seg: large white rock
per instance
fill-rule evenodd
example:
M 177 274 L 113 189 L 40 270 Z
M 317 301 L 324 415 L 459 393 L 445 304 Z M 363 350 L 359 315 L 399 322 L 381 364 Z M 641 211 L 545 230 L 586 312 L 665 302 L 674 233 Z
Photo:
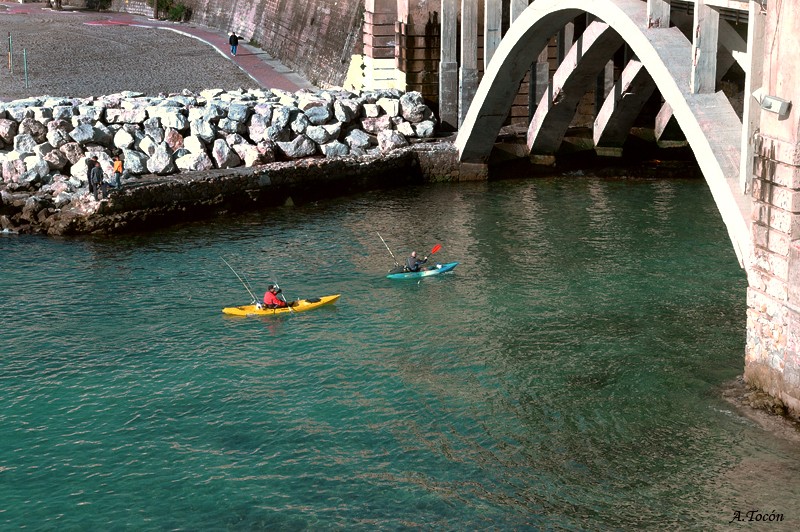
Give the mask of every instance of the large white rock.
M 178 158 L 175 162 L 179 170 L 188 171 L 203 171 L 213 169 L 214 164 L 210 158 L 204 153 L 189 153 L 189 154 Z

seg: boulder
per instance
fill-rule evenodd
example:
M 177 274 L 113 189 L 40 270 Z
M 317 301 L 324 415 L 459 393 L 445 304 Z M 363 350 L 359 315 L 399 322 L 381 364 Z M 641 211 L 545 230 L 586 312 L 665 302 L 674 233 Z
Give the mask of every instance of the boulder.
M 16 121 L 2 118 L 0 120 L 0 140 L 6 144 L 12 145 L 14 141 L 14 137 L 18 131 L 18 124 Z
M 399 121 L 394 123 L 394 129 L 400 133 L 404 136 L 408 138 L 417 136 L 414 126 L 410 122 L 400 119 Z
M 381 110 L 386 114 L 391 117 L 395 117 L 400 115 L 400 104 L 399 99 L 382 97 L 378 99 L 376 103 Z
M 115 133 L 113 140 L 113 146 L 119 149 L 125 148 L 129 148 L 134 145 L 135 139 L 125 128 L 121 128 Z
M 175 112 L 166 113 L 159 118 L 163 128 L 172 128 L 180 132 L 187 131 L 189 128 L 189 122 L 186 115 L 177 111 Z
M 192 135 L 185 138 L 184 139 L 182 147 L 188 150 L 189 152 L 197 154 L 202 153 L 206 153 L 206 145 L 205 141 L 201 138 L 195 135 Z
M 14 137 L 13 142 L 13 147 L 14 151 L 18 152 L 22 156 L 26 156 L 32 154 L 37 143 L 33 136 L 29 134 L 19 134 Z
M 401 113 L 404 119 L 414 124 L 431 119 L 434 115 L 425 103 L 421 93 L 415 91 L 411 91 L 400 97 Z
M 211 155 L 218 168 L 229 168 L 236 167 L 241 165 L 241 160 L 236 152 L 229 146 L 225 140 L 221 139 L 217 139 L 214 143 L 211 149 Z
M 235 133 L 245 133 L 247 130 L 243 123 L 229 118 L 221 118 L 218 123 L 218 130 L 228 134 Z
M 257 146 L 248 144 L 236 144 L 231 147 L 239 157 L 244 165 L 244 166 L 249 167 L 255 166 L 267 162 L 267 159 L 264 155 L 263 151 L 258 148 Z M 272 159 L 274 161 L 274 155 Z
M 295 139 L 289 142 L 277 142 L 276 144 L 284 155 L 289 158 L 294 159 L 311 156 L 315 154 L 317 150 L 317 145 L 310 139 L 304 135 L 298 135 Z
M 199 119 L 194 121 L 190 122 L 190 134 L 201 137 L 205 142 L 210 143 L 216 138 L 217 127 L 209 121 L 203 119 Z
M 372 143 L 372 137 L 362 130 L 357 129 L 353 129 L 346 134 L 345 141 L 351 149 L 356 148 L 367 149 Z
M 267 138 L 263 140 L 270 140 L 274 142 L 287 142 L 291 141 L 294 136 L 291 129 L 281 127 L 277 125 L 273 124 L 267 130 Z
M 253 114 L 249 121 L 248 133 L 251 140 L 256 143 L 266 138 L 267 138 L 267 130 L 269 127 L 269 118 L 261 114 Z
M 333 116 L 333 113 L 328 103 L 324 105 L 315 106 L 305 110 L 305 115 L 310 123 L 314 125 L 322 125 L 328 123 Z
M 158 145 L 147 161 L 146 165 L 148 172 L 159 175 L 167 175 L 175 173 L 178 170 L 172 156 L 172 152 L 167 144 L 165 142 Z
M 298 113 L 291 122 L 290 126 L 292 131 L 297 134 L 303 134 L 306 130 L 306 129 L 310 124 L 309 118 L 304 113 Z
M 175 163 L 180 170 L 187 171 L 204 171 L 212 169 L 214 165 L 211 159 L 204 153 L 189 153 L 189 154 L 181 157 L 176 160 Z
M 361 111 L 359 103 L 353 100 L 338 100 L 333 103 L 336 121 L 346 124 L 359 117 L 361 113 Z
M 430 120 L 424 120 L 414 125 L 415 136 L 421 138 L 432 138 L 435 134 L 435 125 L 434 121 Z
M 326 158 L 342 157 L 350 154 L 350 150 L 347 144 L 341 142 L 337 140 L 335 140 L 319 146 L 322 152 Z
M 18 182 L 20 176 L 26 171 L 25 166 L 23 161 L 19 159 L 15 159 L 11 160 L 4 160 L 1 165 L 3 182 Z
M 26 173 L 34 173 L 39 180 L 44 179 L 49 174 L 50 170 L 48 162 L 38 155 L 34 155 L 27 157 L 23 160 L 26 169 Z
M 59 150 L 67 159 L 72 166 L 79 161 L 84 155 L 85 151 L 82 146 L 78 143 L 73 141 L 59 146 Z
M 252 107 L 248 105 L 239 103 L 231 103 L 228 108 L 227 117 L 228 119 L 239 122 L 243 124 L 247 122 L 253 112 Z
M 406 138 L 401 134 L 395 130 L 385 130 L 378 133 L 377 137 L 378 143 L 381 153 L 386 153 L 395 149 L 406 146 L 409 144 Z
M 18 129 L 18 134 L 28 134 L 32 136 L 37 143 L 44 142 L 46 141 L 47 128 L 40 122 L 32 118 L 27 118 L 20 122 Z
M 134 175 L 139 175 L 147 173 L 147 163 L 148 157 L 140 151 L 125 149 L 123 149 L 122 156 L 124 172 Z
M 162 128 L 161 123 L 159 118 L 149 118 L 143 122 L 144 131 L 145 135 L 149 136 L 156 144 L 161 144 L 164 140 L 164 128 Z
M 378 117 L 368 118 L 361 118 L 361 124 L 362 128 L 365 132 L 376 135 L 381 131 L 392 129 L 393 123 L 391 118 L 387 115 L 382 115 Z
M 73 142 L 67 130 L 62 129 L 53 129 L 47 133 L 46 138 L 48 143 L 57 148 L 58 148 L 68 143 Z
M 87 124 L 80 124 L 69 132 L 69 136 L 76 142 L 81 144 L 98 143 L 103 136 L 93 125 Z
M 43 160 L 47 162 L 50 170 L 56 171 L 60 171 L 64 169 L 70 162 L 67 158 L 61 151 L 57 150 L 52 150 L 43 156 Z
M 61 105 L 53 107 L 52 118 L 54 120 L 59 120 L 70 121 L 72 117 L 78 115 L 78 110 L 75 106 L 71 105 Z
M 184 144 L 184 139 L 183 135 L 178 131 L 180 130 L 170 127 L 165 130 L 164 141 L 168 144 L 173 151 L 183 148 Z

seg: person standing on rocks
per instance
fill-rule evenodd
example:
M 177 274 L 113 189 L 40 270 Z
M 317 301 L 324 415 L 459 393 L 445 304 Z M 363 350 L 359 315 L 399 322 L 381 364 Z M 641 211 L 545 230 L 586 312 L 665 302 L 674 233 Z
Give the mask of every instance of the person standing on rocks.
M 95 165 L 100 163 L 98 163 L 98 158 L 99 157 L 95 156 L 86 160 L 87 172 L 87 178 L 90 195 L 91 194 L 97 195 L 94 183 L 92 177 L 92 171 Z
M 118 156 L 114 156 L 113 161 L 113 174 L 115 181 L 115 188 L 120 189 L 121 187 L 121 179 L 123 171 L 123 166 L 122 162 Z
M 229 39 L 229 43 L 231 47 L 231 55 L 236 56 L 239 39 L 239 37 L 234 33 L 236 32 L 231 32 Z
M 90 175 L 90 179 L 94 186 L 94 194 L 95 200 L 101 199 L 99 196 L 105 197 L 107 194 L 106 185 L 104 182 L 104 175 L 100 164 L 94 157 L 93 166 Z

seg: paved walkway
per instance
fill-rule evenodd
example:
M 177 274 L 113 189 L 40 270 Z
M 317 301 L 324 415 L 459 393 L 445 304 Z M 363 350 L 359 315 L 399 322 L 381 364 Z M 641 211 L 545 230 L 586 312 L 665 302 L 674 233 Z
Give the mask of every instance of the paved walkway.
M 232 61 L 262 87 L 280 89 L 292 92 L 305 88 L 311 89 L 315 87 L 302 76 L 283 65 L 265 51 L 247 44 L 240 40 L 236 56 L 231 56 L 228 36 L 225 32 L 194 24 L 168 22 L 126 13 L 64 10 L 64 15 L 78 18 L 85 24 L 127 25 L 145 27 L 155 27 L 176 32 L 196 39 L 211 46 L 221 54 Z M 8 9 L 9 14 L 19 14 L 43 11 L 57 12 L 44 7 L 44 4 L 12 4 L 2 2 Z

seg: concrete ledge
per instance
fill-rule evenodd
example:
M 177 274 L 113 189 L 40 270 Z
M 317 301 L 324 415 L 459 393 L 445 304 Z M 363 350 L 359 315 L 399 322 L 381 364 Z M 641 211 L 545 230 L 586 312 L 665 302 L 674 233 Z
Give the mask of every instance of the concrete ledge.
M 179 222 L 212 218 L 222 214 L 267 208 L 288 204 L 298 204 L 355 193 L 370 189 L 391 188 L 435 182 L 486 180 L 488 173 L 484 165 L 459 164 L 457 150 L 449 140 L 420 143 L 380 155 L 364 157 L 345 157 L 336 159 L 310 158 L 246 168 L 225 169 L 165 176 L 150 175 L 125 185 L 121 190 L 112 190 L 109 198 L 97 203 L 87 194 L 76 194 L 74 199 L 59 209 L 33 192 L 2 192 L 3 200 L 0 204 L 0 223 L 22 233 L 46 233 L 52 236 L 86 234 L 109 234 L 136 231 L 148 231 Z

